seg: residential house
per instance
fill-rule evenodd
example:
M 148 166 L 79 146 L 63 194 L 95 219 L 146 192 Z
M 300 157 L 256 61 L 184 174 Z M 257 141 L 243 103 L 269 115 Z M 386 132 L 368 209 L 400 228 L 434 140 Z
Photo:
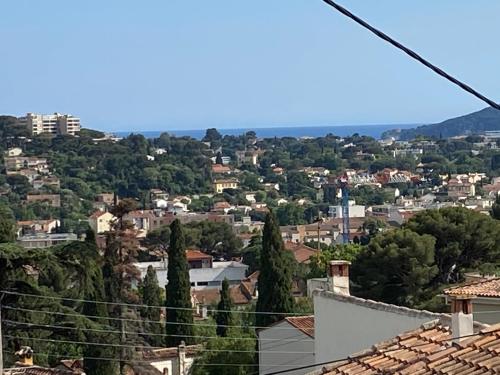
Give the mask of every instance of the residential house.
M 219 202 L 215 202 L 212 209 L 212 212 L 222 212 L 226 214 L 230 211 L 235 209 L 235 206 L 232 205 L 225 201 L 221 201 Z
M 490 327 L 485 327 L 472 336 L 457 340 L 456 326 L 450 327 L 448 320 L 434 320 L 423 324 L 411 331 L 403 331 L 392 337 L 381 342 L 368 344 L 363 351 L 354 352 L 345 357 L 331 357 L 326 361 L 331 361 L 331 364 L 323 366 L 321 370 L 310 371 L 309 375 L 349 375 L 356 374 L 361 375 L 384 374 L 417 375 L 417 374 L 468 375 L 476 374 L 491 375 L 500 373 L 500 357 L 497 349 L 500 345 L 500 323 Z M 472 324 L 472 314 L 463 314 L 467 316 L 466 321 Z
M 4 162 L 6 170 L 13 171 L 18 171 L 22 169 L 32 169 L 36 170 L 40 172 L 48 173 L 48 164 L 46 158 L 30 157 L 16 156 L 11 157 L 5 157 Z
M 33 184 L 35 180 L 39 178 L 41 176 L 41 172 L 37 170 L 33 169 L 19 169 L 21 170 L 11 171 L 6 170 L 6 175 L 9 176 L 14 175 L 18 175 L 25 176 L 28 180 L 30 184 Z
M 168 200 L 169 197 L 169 193 L 160 189 L 151 189 L 150 192 L 150 198 L 152 201 L 161 199 L 162 200 Z
M 317 364 L 326 362 L 335 358 L 343 358 L 371 346 L 375 342 L 386 340 L 402 332 L 414 329 L 429 321 L 449 317 L 444 314 L 438 314 L 423 310 L 417 310 L 351 296 L 349 289 L 349 262 L 343 261 L 331 261 L 328 268 L 328 277 L 324 279 L 314 279 L 307 286 L 319 288 L 312 292 L 314 301 L 315 323 L 315 359 Z
M 60 195 L 58 194 L 28 194 L 26 199 L 28 203 L 41 202 L 45 202 L 49 203 L 50 206 L 53 207 L 59 208 L 61 206 Z
M 232 159 L 228 156 L 222 156 L 222 164 L 225 165 L 230 164 L 231 160 Z M 215 156 L 211 158 L 211 160 L 213 163 L 217 163 L 216 162 L 217 157 Z
M 199 353 L 203 351 L 202 345 L 188 345 L 182 344 L 177 347 L 148 350 L 142 351 L 142 360 L 154 369 L 148 373 L 151 375 L 189 375 L 191 372 L 192 365 Z M 140 369 L 136 369 L 140 371 L 134 371 L 137 375 L 145 373 Z
M 34 351 L 29 346 L 23 346 L 14 353 L 19 358 L 15 363 L 14 367 L 3 369 L 2 375 L 85 375 L 83 368 L 83 364 L 81 360 L 61 360 L 59 364 L 54 368 L 49 368 L 38 366 L 33 363 Z
M 283 243 L 286 250 L 291 251 L 294 256 L 295 260 L 300 264 L 309 264 L 311 257 L 316 255 L 322 251 L 312 248 L 302 243 L 297 243 L 289 241 Z
M 466 180 L 458 179 L 450 179 L 447 184 L 447 191 L 448 197 L 456 199 L 464 198 L 468 197 L 472 197 L 476 195 L 475 188 L 475 184 L 471 183 Z
M 109 212 L 103 211 L 95 211 L 89 218 L 89 225 L 93 231 L 97 234 L 109 232 L 111 230 L 113 222 L 115 222 L 117 218 Z
M 281 226 L 280 228 L 283 240 L 297 243 L 301 243 L 313 241 L 318 241 L 318 231 L 319 233 L 319 242 L 329 245 L 334 244 L 340 232 L 338 225 L 332 222 L 325 222 L 323 223 L 316 224 L 299 225 Z M 319 225 L 319 231 L 317 230 Z
M 213 181 L 213 188 L 215 192 L 221 194 L 224 190 L 229 189 L 237 189 L 239 185 L 239 183 L 237 179 L 217 179 Z
M 131 222 L 134 227 L 139 233 L 138 237 L 143 237 L 151 230 L 152 224 L 155 218 L 154 212 L 150 210 L 136 210 L 129 212 L 123 216 L 123 220 Z
M 58 177 L 54 176 L 42 176 L 36 178 L 31 182 L 34 189 L 38 190 L 45 186 L 49 186 L 58 189 L 60 188 L 60 181 Z
M 238 284 L 247 277 L 245 276 L 248 266 L 236 261 L 230 261 L 214 262 L 212 256 L 203 253 L 197 250 L 187 250 L 186 253 L 190 269 L 189 270 L 190 280 L 192 289 L 196 290 L 208 288 L 220 288 L 224 279 L 227 278 L 230 284 Z M 149 262 L 139 262 L 134 265 L 140 270 L 142 279 L 145 276 L 148 266 L 153 266 L 157 274 L 159 285 L 165 286 L 168 281 L 168 258 L 166 257 L 163 261 Z
M 107 206 L 111 206 L 114 205 L 115 195 L 114 193 L 100 193 L 96 195 L 95 200 L 97 202 L 102 203 Z
M 78 240 L 77 239 L 77 235 L 73 233 L 35 233 L 37 234 L 23 235 L 18 237 L 17 242 L 22 247 L 30 249 L 37 248 L 44 248 Z
M 470 282 L 464 285 L 455 286 L 444 290 L 444 295 L 448 303 L 453 296 L 468 296 L 471 298 L 473 309 L 475 313 L 475 319 L 483 323 L 492 324 L 500 323 L 500 277 L 494 277 L 492 278 L 482 278 L 478 281 Z
M 261 152 L 262 151 L 256 150 L 249 150 L 245 151 L 237 151 L 235 152 L 236 160 L 238 165 L 245 164 L 257 165 L 258 163 L 258 158 Z
M 294 368 L 306 366 L 313 366 L 315 362 L 314 350 L 315 342 L 314 316 L 297 316 L 293 317 L 288 317 L 263 329 L 257 331 L 258 338 L 259 358 L 259 374 L 264 375 L 276 371 L 286 371 L 286 375 L 301 375 L 310 372 L 312 368 L 293 370 Z
M 221 164 L 213 164 L 212 167 L 212 173 L 215 174 L 231 174 L 232 172 L 231 168 L 229 166 Z
M 240 284 L 229 285 L 229 294 L 233 305 L 237 307 L 242 307 L 254 302 L 257 298 L 257 278 L 251 275 L 239 283 Z M 192 292 L 194 305 L 199 306 L 216 305 L 220 300 L 220 288 L 205 288 L 203 289 L 193 289 Z
M 55 219 L 51 219 L 47 220 L 37 220 L 17 221 L 17 228 L 18 236 L 22 236 L 28 234 L 44 233 L 48 234 L 50 233 L 54 233 L 60 225 L 60 221 Z

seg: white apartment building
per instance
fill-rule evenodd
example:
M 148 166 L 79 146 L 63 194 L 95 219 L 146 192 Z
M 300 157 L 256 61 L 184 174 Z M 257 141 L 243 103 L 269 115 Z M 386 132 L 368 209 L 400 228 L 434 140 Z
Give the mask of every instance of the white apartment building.
M 27 127 L 30 131 L 32 135 L 46 134 L 61 135 L 75 135 L 81 130 L 80 119 L 69 114 L 65 114 L 55 113 L 50 115 L 42 114 L 27 113 L 26 116 L 18 118 L 18 124 Z

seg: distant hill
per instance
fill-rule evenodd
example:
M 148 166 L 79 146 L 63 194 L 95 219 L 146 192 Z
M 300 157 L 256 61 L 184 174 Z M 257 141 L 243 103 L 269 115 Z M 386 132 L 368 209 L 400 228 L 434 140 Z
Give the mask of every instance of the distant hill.
M 459 117 L 450 119 L 440 123 L 420 126 L 412 129 L 392 130 L 384 133 L 383 137 L 393 136 L 403 140 L 409 140 L 421 135 L 439 138 L 440 137 L 446 138 L 460 135 L 475 134 L 490 130 L 500 130 L 500 111 L 490 107 L 482 110 Z

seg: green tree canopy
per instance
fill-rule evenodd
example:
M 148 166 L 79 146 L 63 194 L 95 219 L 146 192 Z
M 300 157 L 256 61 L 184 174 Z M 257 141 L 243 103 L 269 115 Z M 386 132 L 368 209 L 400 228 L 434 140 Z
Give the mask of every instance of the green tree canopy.
M 167 346 L 178 346 L 183 341 L 188 344 L 194 343 L 193 332 L 193 314 L 191 301 L 189 271 L 186 255 L 186 250 L 184 232 L 180 222 L 177 218 L 171 225 L 170 246 L 168 250 L 168 283 L 166 287 L 166 324 Z
M 352 280 L 355 286 L 354 291 L 356 295 L 398 305 L 411 306 L 419 303 L 424 295 L 423 290 L 437 273 L 437 268 L 434 264 L 434 249 L 435 239 L 428 235 L 420 235 L 408 229 L 399 229 L 382 233 L 373 238 L 368 245 L 358 256 L 352 267 Z
M 266 326 L 282 319 L 285 313 L 293 311 L 292 280 L 292 272 L 288 266 L 289 264 L 280 231 L 276 221 L 275 215 L 271 212 L 267 214 L 263 231 L 260 274 L 258 279 L 259 293 L 256 309 L 257 312 L 269 312 L 277 314 L 258 314 L 256 318 L 256 322 L 258 326 Z

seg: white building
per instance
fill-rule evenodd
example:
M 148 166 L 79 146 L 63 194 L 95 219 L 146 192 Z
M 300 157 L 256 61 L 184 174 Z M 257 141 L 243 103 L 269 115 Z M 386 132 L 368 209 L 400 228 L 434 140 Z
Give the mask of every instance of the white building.
M 146 363 L 157 371 L 158 374 L 177 375 L 186 375 L 190 374 L 192 365 L 198 353 L 202 351 L 202 347 L 197 345 L 191 345 L 187 346 L 182 344 L 177 347 L 163 348 L 144 351 L 142 352 L 143 359 L 143 363 Z
M 27 127 L 30 131 L 32 135 L 46 134 L 61 135 L 75 135 L 80 132 L 81 127 L 80 123 L 80 119 L 69 114 L 65 114 L 55 113 L 51 115 L 28 113 L 26 116 L 18 118 L 17 123 L 19 125 Z
M 366 207 L 363 205 L 357 205 L 356 206 L 355 201 L 351 200 L 349 202 L 349 218 L 363 218 L 365 217 L 365 213 Z M 334 218 L 343 218 L 343 213 L 341 204 L 336 206 L 329 206 L 329 210 L 328 213 L 329 217 Z
M 283 371 L 303 366 L 315 365 L 314 346 L 314 316 L 297 316 L 295 317 L 288 317 L 264 329 L 258 330 L 259 356 L 259 374 L 264 375 L 276 371 Z M 288 375 L 302 375 L 310 372 L 313 368 L 285 372 Z
M 246 278 L 246 273 L 248 266 L 242 263 L 233 261 L 228 261 L 226 262 L 213 262 L 212 267 L 192 268 L 189 271 L 190 280 L 192 289 L 197 290 L 209 288 L 221 288 L 222 282 L 226 277 L 230 284 L 238 284 Z M 141 271 L 141 278 L 145 277 L 147 269 L 150 264 L 155 269 L 160 287 L 164 287 L 168 282 L 168 258 L 164 261 L 148 262 L 141 262 L 133 264 Z
M 317 364 L 330 361 L 334 358 L 343 358 L 370 347 L 374 343 L 386 340 L 403 332 L 415 329 L 426 322 L 437 319 L 449 318 L 449 315 L 432 313 L 427 311 L 412 309 L 351 296 L 349 290 L 349 262 L 343 261 L 331 261 L 329 268 L 329 273 L 327 286 L 329 290 L 319 289 L 313 291 L 315 319 L 315 360 Z

